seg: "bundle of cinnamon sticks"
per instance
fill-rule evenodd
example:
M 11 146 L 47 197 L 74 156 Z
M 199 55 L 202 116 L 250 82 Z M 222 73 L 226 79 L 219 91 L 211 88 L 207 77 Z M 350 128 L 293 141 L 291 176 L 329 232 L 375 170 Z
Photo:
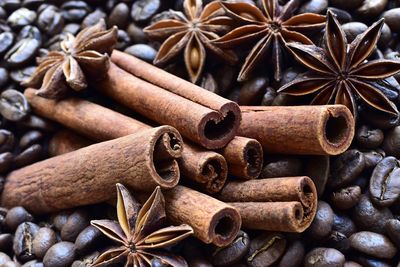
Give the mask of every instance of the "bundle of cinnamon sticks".
M 50 151 L 54 157 L 12 172 L 7 178 L 0 203 L 6 207 L 21 205 L 35 213 L 43 213 L 106 201 L 114 197 L 114 183 L 122 183 L 138 194 L 146 194 L 161 185 L 165 193 L 167 215 L 172 222 L 190 224 L 194 230 L 195 236 L 204 242 L 224 246 L 232 242 L 241 227 L 247 228 L 289 232 L 303 232 L 311 223 L 316 212 L 317 195 L 313 181 L 307 177 L 287 177 L 267 179 L 258 179 L 263 166 L 263 157 L 270 154 L 335 155 L 342 153 L 350 146 L 354 133 L 354 120 L 349 110 L 342 105 L 287 107 L 240 107 L 235 103 L 166 72 L 136 58 L 115 50 L 111 58 L 111 64 L 106 77 L 94 86 L 98 91 L 150 120 L 145 123 L 141 121 L 88 101 L 72 98 L 56 101 L 43 98 L 35 94 L 36 89 L 26 89 L 25 94 L 36 114 L 57 122 L 66 128 L 55 135 L 50 144 Z

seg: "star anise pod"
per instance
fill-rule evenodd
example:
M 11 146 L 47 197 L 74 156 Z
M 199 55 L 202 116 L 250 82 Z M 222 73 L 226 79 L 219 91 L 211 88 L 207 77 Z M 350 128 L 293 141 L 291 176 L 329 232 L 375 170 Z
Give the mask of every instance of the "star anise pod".
M 132 197 L 127 189 L 122 184 L 117 184 L 117 211 L 118 223 L 110 220 L 94 220 L 90 223 L 111 239 L 119 243 L 119 246 L 111 249 L 100 255 L 92 266 L 105 266 L 125 260 L 125 266 L 133 266 L 138 267 L 151 266 L 152 259 L 156 258 L 169 266 L 180 267 L 187 266 L 186 261 L 181 257 L 159 250 L 173 245 L 189 236 L 193 233 L 193 229 L 189 225 L 171 226 L 163 228 L 162 227 L 166 220 L 165 207 L 165 201 L 162 192 L 158 186 L 141 209 L 138 202 Z
M 286 44 L 292 42 L 297 42 L 305 44 L 313 44 L 313 42 L 303 34 L 312 33 L 321 30 L 325 24 L 325 16 L 317 14 L 309 13 L 294 15 L 295 12 L 301 4 L 301 0 L 290 0 L 284 6 L 280 6 L 277 0 L 262 0 L 263 12 L 255 5 L 244 3 L 227 3 L 221 2 L 222 6 L 231 17 L 244 24 L 244 25 L 233 30 L 220 38 L 212 42 L 223 48 L 234 48 L 238 45 L 254 42 L 256 43 L 249 53 L 245 60 L 238 77 L 238 81 L 242 81 L 247 79 L 252 71 L 262 59 L 269 60 L 267 55 L 271 55 L 275 70 L 274 77 L 278 82 L 281 79 L 284 53 L 286 49 Z
M 75 37 L 69 33 L 61 43 L 61 51 L 51 51 L 45 57 L 37 59 L 39 66 L 28 80 L 21 83 L 25 86 L 40 88 L 37 92 L 38 95 L 48 98 L 62 98 L 70 88 L 76 91 L 80 91 L 86 88 L 88 78 L 93 79 L 98 79 L 105 75 L 109 66 L 109 55 L 112 51 L 117 41 L 117 30 L 116 26 L 106 31 L 106 26 L 104 20 L 100 20 L 96 25 L 84 29 Z
M 312 45 L 288 44 L 289 49 L 291 50 L 297 60 L 310 69 L 313 72 L 307 77 L 297 79 L 281 87 L 278 91 L 292 95 L 304 95 L 317 93 L 311 103 L 317 105 L 322 105 L 330 103 L 342 104 L 347 106 L 355 116 L 357 112 L 356 98 L 360 98 L 368 105 L 378 110 L 395 115 L 397 115 L 398 111 L 395 105 L 377 88 L 378 84 L 381 80 L 391 76 L 400 71 L 400 62 L 389 60 L 377 60 L 365 61 L 375 48 L 384 22 L 382 19 L 375 23 L 363 33 L 357 36 L 353 42 L 348 45 L 345 34 L 339 23 L 332 12 L 328 12 L 325 36 L 325 49 Z M 384 86 L 383 82 L 378 86 Z
M 144 31 L 148 34 L 150 38 L 163 40 L 166 39 L 161 46 L 155 59 L 153 64 L 160 65 L 164 64 L 184 50 L 184 60 L 186 68 L 192 82 L 195 83 L 198 79 L 203 70 L 206 58 L 206 50 L 227 61 L 233 63 L 237 61 L 236 55 L 231 51 L 227 50 L 223 50 L 209 41 L 219 38 L 219 34 L 229 31 L 232 24 L 232 19 L 224 15 L 224 13 L 219 3 L 214 1 L 202 8 L 202 0 L 185 0 L 183 4 L 184 9 L 184 13 L 176 11 L 171 11 L 173 18 L 159 21 L 145 28 Z

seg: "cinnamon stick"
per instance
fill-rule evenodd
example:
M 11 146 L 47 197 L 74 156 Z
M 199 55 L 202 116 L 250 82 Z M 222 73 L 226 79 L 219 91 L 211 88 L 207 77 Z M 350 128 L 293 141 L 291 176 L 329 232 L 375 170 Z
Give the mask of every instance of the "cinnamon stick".
M 59 131 L 53 135 L 49 142 L 49 148 L 48 146 L 49 155 L 53 157 L 74 151 L 92 144 L 92 142 L 86 138 L 83 137 L 68 129 L 64 129 Z
M 239 134 L 243 136 L 256 139 L 261 143 L 265 153 L 299 154 L 306 155 L 336 155 L 344 152 L 351 144 L 354 134 L 355 123 L 350 111 L 344 105 L 327 105 L 325 106 L 299 106 L 259 107 L 245 106 L 241 107 L 243 118 L 239 130 Z
M 183 186 L 179 185 L 170 190 L 165 190 L 164 193 L 166 204 L 166 212 L 169 219 L 176 224 L 188 224 L 193 228 L 195 236 L 205 243 L 212 243 L 218 246 L 225 246 L 231 243 L 239 231 L 241 226 L 241 218 L 239 212 L 231 206 L 214 198 Z
M 240 110 L 237 104 L 160 69 L 134 57 L 114 50 L 112 59 L 116 64 L 111 64 L 106 78 L 97 84 L 97 88 L 106 95 L 148 118 L 160 124 L 167 124 L 175 127 L 188 139 L 209 149 L 218 149 L 223 147 L 236 136 L 241 118 Z
M 107 201 L 113 193 L 116 183 L 123 183 L 137 191 L 152 191 L 158 184 L 163 188 L 171 188 L 177 185 L 180 177 L 178 164 L 176 160 L 181 156 L 182 148 L 182 139 L 177 130 L 169 126 L 164 126 L 142 131 L 135 134 L 89 146 L 70 153 L 65 154 L 42 161 L 12 172 L 7 177 L 1 199 L 1 205 L 6 207 L 23 206 L 34 213 L 45 213 Z
M 252 229 L 259 229 L 273 231 L 296 232 L 302 232 L 310 225 L 316 213 L 317 201 L 317 193 L 314 184 L 310 178 L 304 176 L 300 177 L 289 177 L 252 180 L 241 182 L 228 182 L 218 195 L 219 199 L 233 206 L 238 209 L 242 217 L 242 222 L 244 227 Z
M 150 128 L 152 128 L 146 124 L 96 104 L 84 100 L 73 98 L 57 101 L 46 99 L 36 95 L 34 89 L 26 89 L 25 94 L 35 113 L 59 123 L 95 141 L 104 141 L 120 137 Z M 181 172 L 184 177 L 193 181 L 204 190 L 209 193 L 215 193 L 222 189 L 227 177 L 227 164 L 223 156 L 213 151 L 208 151 L 185 141 L 182 157 L 178 160 Z M 66 136 L 64 139 L 53 139 L 53 141 L 65 146 L 68 141 Z M 74 143 L 70 149 L 78 144 Z

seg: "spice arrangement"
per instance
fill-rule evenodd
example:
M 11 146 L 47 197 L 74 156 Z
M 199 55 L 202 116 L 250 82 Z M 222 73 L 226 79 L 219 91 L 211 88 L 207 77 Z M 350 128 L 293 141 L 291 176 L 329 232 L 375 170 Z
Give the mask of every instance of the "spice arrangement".
M 2 57 L 0 72 L 0 112 L 2 119 L 0 134 L 0 266 L 234 266 L 397 266 L 400 260 L 399 181 L 400 138 L 399 133 L 400 48 L 399 35 L 400 1 L 284 0 L 235 0 L 231 1 L 171 0 L 46 1 L 40 0 L 0 0 L 0 53 Z

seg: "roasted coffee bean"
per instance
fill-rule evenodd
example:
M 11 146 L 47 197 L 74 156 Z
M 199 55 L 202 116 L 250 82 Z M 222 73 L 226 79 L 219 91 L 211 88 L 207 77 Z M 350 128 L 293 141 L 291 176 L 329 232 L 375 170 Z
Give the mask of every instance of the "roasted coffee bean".
M 316 240 L 317 240 L 321 239 L 325 237 L 331 232 L 333 224 L 334 216 L 333 210 L 331 208 L 329 204 L 324 201 L 319 201 L 316 214 L 312 223 L 308 229 L 307 230 L 308 235 L 312 238 Z
M 80 232 L 75 241 L 75 247 L 78 254 L 82 255 L 93 250 L 101 239 L 102 239 L 103 235 L 97 228 L 91 225 L 90 225 Z
M 343 266 L 344 267 L 361 267 L 363 266 L 353 261 L 346 261 Z
M 216 94 L 220 93 L 219 92 L 218 89 L 218 85 L 212 74 L 208 73 L 204 73 L 202 76 L 201 83 L 200 81 L 200 86 L 205 89 Z
M 11 32 L 4 32 L 0 33 L 0 54 L 2 54 L 8 51 L 11 47 L 14 42 L 15 38 L 14 34 Z
M 336 17 L 341 24 L 344 24 L 353 21 L 352 15 L 348 12 L 345 10 L 333 7 L 329 7 L 328 10 L 332 12 Z
M 386 4 L 387 4 L 388 0 L 364 0 L 362 5 L 356 9 L 356 13 L 361 16 L 365 18 L 369 18 L 378 16 L 385 8 Z
M 385 227 L 386 231 L 386 235 L 396 244 L 399 249 L 400 245 L 400 220 L 396 219 L 391 219 L 386 222 Z
M 14 236 L 13 245 L 13 250 L 18 259 L 24 262 L 31 260 L 35 258 L 35 256 L 32 251 L 32 243 L 38 232 L 40 228 L 39 226 L 31 222 L 25 222 L 20 224 L 17 229 Z
M 321 14 L 326 13 L 326 12 L 328 5 L 328 0 L 310 0 L 305 3 L 300 7 L 299 11 L 300 15 L 302 13 L 314 13 Z
M 96 23 L 102 19 L 104 19 L 108 16 L 102 11 L 103 10 L 97 9 L 96 10 L 86 16 L 82 22 L 81 27 L 83 29 L 87 27 L 95 25 Z
M 316 187 L 317 192 L 319 197 L 323 195 L 325 189 L 329 174 L 329 170 L 330 166 L 329 156 L 309 156 L 306 160 L 304 171 L 305 175 L 306 175 L 312 179 Z
M 262 179 L 263 178 L 284 177 L 297 176 L 301 174 L 302 168 L 302 161 L 297 157 L 283 156 L 281 157 L 277 157 L 269 162 L 267 162 L 263 168 L 261 175 Z
M 23 81 L 28 79 L 33 74 L 36 69 L 36 67 L 34 66 L 30 66 L 20 69 L 14 70 L 10 72 L 10 76 L 13 81 L 17 83 L 21 83 Z
M 64 19 L 60 12 L 58 8 L 52 5 L 50 5 L 40 12 L 37 23 L 38 27 L 45 33 L 48 35 L 54 35 L 58 33 L 60 33 L 64 26 Z
M 5 223 L 8 229 L 12 232 L 16 230 L 19 225 L 25 222 L 30 222 L 33 220 L 33 216 L 23 207 L 19 206 L 15 207 L 9 209 L 5 218 Z
M 41 130 L 45 132 L 53 132 L 56 128 L 56 127 L 53 123 L 49 121 L 39 117 L 35 115 L 29 115 L 23 120 L 19 122 L 20 125 L 31 129 L 36 129 Z
M 33 163 L 41 159 L 44 153 L 42 145 L 38 144 L 34 144 L 24 150 L 18 155 L 15 157 L 14 162 L 16 167 L 22 167 Z
M 388 156 L 400 157 L 400 126 L 397 126 L 390 130 L 386 133 L 385 138 L 383 142 L 382 147 L 385 152 Z
M 90 8 L 88 4 L 84 1 L 67 1 L 61 5 L 61 13 L 64 18 L 65 19 L 69 21 L 79 22 L 80 21 L 90 12 Z
M 390 259 L 394 257 L 397 252 L 397 249 L 393 243 L 385 236 L 381 234 L 376 233 L 367 231 L 362 231 L 354 234 L 349 238 L 351 247 L 356 250 L 371 256 L 384 259 Z
M 0 67 L 0 87 L 2 87 L 7 84 L 7 83 L 9 79 L 9 75 L 7 69 L 3 68 Z
M 22 5 L 22 6 L 32 10 L 35 9 L 37 9 L 41 4 L 45 3 L 45 0 L 23 0 Z
M 267 86 L 266 89 L 266 91 L 261 101 L 261 105 L 264 106 L 271 106 L 274 100 L 277 95 L 276 90 L 269 86 Z
M 43 263 L 38 261 L 39 260 L 34 260 L 27 262 L 22 265 L 21 267 L 44 267 Z
M 36 17 L 36 13 L 26 8 L 21 8 L 15 11 L 8 17 L 7 22 L 10 26 L 14 28 L 21 27 L 31 24 L 35 21 Z
M 27 132 L 20 138 L 19 147 L 22 149 L 24 149 L 36 143 L 40 142 L 43 138 L 44 136 L 42 132 L 36 130 L 32 130 Z
M 237 70 L 233 67 L 227 64 L 224 64 L 224 65 L 217 69 L 215 74 L 213 75 L 216 77 L 220 77 L 220 79 L 217 79 L 218 85 L 219 90 L 221 94 L 225 94 L 231 90 L 233 85 L 236 83 L 237 74 Z
M 41 228 L 40 228 L 32 242 L 32 250 L 35 255 L 39 258 L 43 258 L 49 248 L 54 245 L 57 241 L 56 233 L 51 229 L 47 227 L 43 227 Z
M 14 155 L 10 152 L 5 152 L 0 154 L 0 173 L 4 173 L 10 170 L 12 166 L 14 159 Z
M 393 218 L 392 212 L 387 208 L 378 208 L 374 206 L 370 199 L 368 195 L 365 194 L 361 196 L 360 200 L 353 210 L 352 214 L 352 218 L 360 230 L 367 230 L 379 233 L 384 233 L 386 221 Z
M 124 50 L 124 52 L 139 58 L 150 63 L 152 63 L 157 53 L 157 52 L 155 49 L 148 45 L 144 44 L 137 44 L 130 46 Z
M 181 254 L 185 259 L 187 262 L 188 266 L 199 267 L 211 267 L 213 266 L 209 260 L 207 259 L 211 257 L 206 256 L 204 248 L 205 247 L 201 245 L 201 242 L 196 239 L 192 238 L 189 238 L 184 241 L 184 243 L 182 247 L 182 254 Z M 210 251 L 207 251 L 207 255 L 211 254 Z
M 71 212 L 67 211 L 62 211 L 52 216 L 51 221 L 53 226 L 59 231 L 61 231 L 62 227 L 67 223 L 68 219 L 69 215 L 70 217 Z
M 232 243 L 228 246 L 221 248 L 216 248 L 212 253 L 212 262 L 213 266 L 230 266 L 235 263 L 241 260 L 248 252 L 250 248 L 250 240 L 248 235 L 244 231 L 240 231 L 237 236 Z
M 378 259 L 374 257 L 369 257 L 365 255 L 356 255 L 356 257 L 354 257 L 354 260 L 361 264 L 364 267 L 392 267 L 392 265 L 386 261 L 384 260 Z
M 377 151 L 372 150 L 370 151 L 363 152 L 365 159 L 365 169 L 368 170 L 374 169 L 379 162 L 384 158 L 386 153 L 385 152 L 381 150 L 377 150 Z
M 41 43 L 43 38 L 42 39 L 42 35 L 40 31 L 37 27 L 29 25 L 24 27 L 23 27 L 17 36 L 16 40 L 19 41 L 23 40 L 24 39 L 34 39 Z
M 135 43 L 144 43 L 147 41 L 147 37 L 142 28 L 138 26 L 134 23 L 130 23 L 128 27 L 127 32 L 130 37 L 132 42 Z
M 133 3 L 131 10 L 131 17 L 134 21 L 138 22 L 142 22 L 148 20 L 154 15 L 155 15 L 160 8 L 161 6 L 161 1 L 159 0 L 138 0 Z
M 46 253 L 43 259 L 43 262 L 46 267 L 70 267 L 73 262 L 75 258 L 76 254 L 74 244 L 70 242 L 67 242 L 63 241 L 52 246 Z
M 7 63 L 12 66 L 18 67 L 23 65 L 27 63 L 34 58 L 40 46 L 40 42 L 38 40 L 30 38 L 26 38 L 19 41 L 11 48 L 9 50 L 5 56 L 4 57 Z
M 368 27 L 366 24 L 359 22 L 348 22 L 350 23 L 343 24 L 342 27 L 346 35 L 346 37 L 349 43 L 353 41 L 358 35 L 366 31 Z
M 71 266 L 72 267 L 86 267 L 91 266 L 98 257 L 100 254 L 100 253 L 96 251 L 92 253 L 88 255 L 87 255 L 80 260 L 75 260 Z M 205 265 L 204 267 L 206 267 Z
M 351 1 L 341 0 L 331 0 L 332 5 L 336 6 L 337 7 L 349 10 L 352 10 L 358 7 L 360 7 L 363 2 L 363 0 L 355 0 Z
M 349 251 L 350 247 L 350 242 L 346 235 L 340 232 L 336 231 L 332 231 L 324 240 L 323 245 L 324 243 L 324 246 L 336 249 L 343 253 L 345 253 Z
M 251 240 L 250 245 L 250 249 L 248 254 L 246 258 L 248 267 L 262 267 L 269 266 L 278 261 L 285 252 L 286 244 L 286 240 L 283 235 L 275 233 L 270 233 L 266 232 L 258 236 Z
M 346 210 L 344 209 L 349 209 L 353 207 L 357 204 L 360 199 L 361 195 L 361 189 L 360 187 L 356 185 L 357 186 L 350 186 L 345 188 L 339 189 L 339 190 L 332 193 L 331 198 L 331 202 L 336 208 Z
M 331 188 L 336 189 L 349 184 L 357 178 L 361 173 L 364 169 L 365 165 L 365 159 L 363 153 L 355 149 L 350 149 L 336 158 L 332 163 L 331 172 L 328 180 L 328 184 Z
M 9 89 L 2 92 L 0 96 L 0 112 L 2 116 L 11 121 L 19 121 L 23 119 L 30 112 L 30 108 L 28 102 L 23 94 L 17 91 L 18 90 Z
M 306 256 L 304 260 L 304 266 L 307 267 L 328 267 L 326 266 L 338 267 L 343 266 L 343 265 L 345 261 L 345 257 L 341 252 L 337 250 L 332 248 L 327 248 L 322 247 L 318 248 L 315 248 L 310 251 Z
M 157 258 L 153 258 L 151 261 L 151 267 L 166 267 L 169 265 L 163 262 L 162 261 L 161 259 Z
M 383 15 L 384 19 L 385 17 L 385 22 L 390 28 L 393 32 L 400 33 L 400 27 L 399 23 L 400 19 L 400 8 L 396 8 L 386 11 Z
M 81 231 L 87 227 L 90 223 L 89 221 L 89 217 L 86 211 L 82 210 L 78 210 L 74 212 L 69 216 L 67 221 L 62 228 L 61 233 L 61 239 L 64 241 L 69 241 L 74 242 Z
M 379 147 L 382 143 L 384 139 L 384 135 L 382 130 L 378 129 L 374 129 L 369 127 L 365 125 L 362 126 L 358 128 L 356 135 L 356 139 L 361 148 L 372 149 Z
M 354 223 L 346 214 L 340 213 L 335 213 L 333 222 L 332 231 L 337 231 L 347 236 L 345 237 L 350 237 L 351 235 L 357 231 L 357 229 Z
M 11 258 L 6 254 L 2 252 L 0 252 L 0 266 L 4 266 L 2 265 L 9 261 L 11 261 Z
M 260 105 L 263 96 L 266 92 L 266 87 L 268 86 L 269 82 L 268 78 L 262 77 L 256 77 L 254 78 L 249 80 L 245 82 L 241 85 L 239 99 L 238 105 Z
M 123 30 L 118 30 L 118 38 L 117 43 L 115 49 L 122 50 L 123 50 L 127 47 L 128 47 L 131 42 L 130 38 L 127 32 Z
M 130 10 L 127 4 L 122 2 L 122 3 L 117 4 L 113 9 L 108 17 L 108 25 L 110 26 L 115 25 L 119 28 L 125 28 L 129 22 L 129 18 Z
M 5 0 L 1 1 L 1 6 L 8 11 L 11 12 L 21 7 L 21 1 L 19 0 Z
M 381 30 L 381 34 L 378 42 L 378 46 L 381 48 L 387 48 L 390 43 L 392 39 L 392 32 L 390 28 L 387 24 L 388 23 L 384 23 Z
M 13 149 L 15 142 L 15 138 L 12 132 L 9 131 L 5 129 L 0 129 L 0 153 L 7 152 L 5 151 L 10 151 Z
M 75 23 L 68 23 L 70 24 L 66 24 L 63 29 L 62 32 L 67 33 L 71 33 L 73 35 L 77 35 L 79 32 L 81 28 L 81 26 L 79 24 Z
M 400 194 L 400 162 L 396 158 L 392 157 L 387 157 L 378 163 L 373 172 L 370 179 L 369 192 L 370 190 L 370 196 L 372 200 L 376 205 L 385 207 L 393 204 L 398 198 Z
M 0 234 L 0 251 L 6 252 L 10 252 L 12 251 L 13 239 L 13 235 L 9 233 L 2 233 L 4 234 Z M 0 265 L 1 267 L 1 263 Z
M 2 20 L 6 20 L 8 15 L 7 14 L 6 10 L 2 7 L 0 5 L 0 19 Z
M 300 240 L 296 240 L 296 241 L 290 243 L 287 248 L 285 253 L 280 260 L 278 267 L 284 267 L 288 266 L 295 267 L 301 266 L 305 253 L 305 249 L 303 244 Z

